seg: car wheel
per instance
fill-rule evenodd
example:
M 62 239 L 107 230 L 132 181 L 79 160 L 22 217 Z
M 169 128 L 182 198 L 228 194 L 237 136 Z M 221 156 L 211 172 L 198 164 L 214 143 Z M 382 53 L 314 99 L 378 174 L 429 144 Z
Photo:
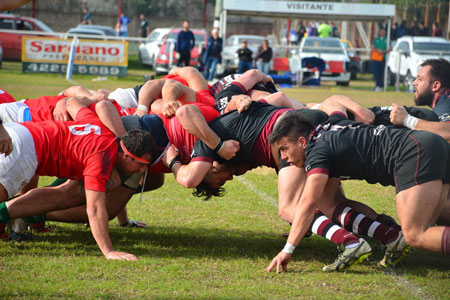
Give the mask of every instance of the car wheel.
M 414 78 L 411 74 L 410 70 L 408 70 L 406 75 L 405 76 L 403 81 L 404 85 L 407 89 L 411 87 L 414 80 Z
M 345 82 L 336 82 L 336 85 L 341 86 L 349 86 L 349 81 Z

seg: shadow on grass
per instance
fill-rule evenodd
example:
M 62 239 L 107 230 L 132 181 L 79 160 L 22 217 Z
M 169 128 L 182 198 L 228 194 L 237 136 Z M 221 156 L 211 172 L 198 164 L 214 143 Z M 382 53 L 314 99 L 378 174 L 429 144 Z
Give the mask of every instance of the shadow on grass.
M 189 228 L 153 226 L 146 229 L 110 228 L 110 235 L 116 250 L 130 252 L 141 258 L 149 257 L 154 258 L 210 258 L 227 260 L 232 259 L 263 259 L 270 261 L 281 249 L 286 241 L 278 234 L 273 233 L 243 230 L 231 230 L 206 227 Z M 12 247 L 26 251 L 32 250 L 34 256 L 101 256 L 100 252 L 89 230 L 85 228 L 81 227 L 55 227 L 55 233 L 40 235 L 36 235 L 34 242 L 16 244 Z M 434 253 L 422 251 L 415 251 L 406 257 L 402 265 L 394 270 L 399 273 L 410 274 L 425 276 L 432 270 L 446 271 L 450 269 L 450 260 L 444 256 Z M 332 263 L 337 256 L 337 252 L 334 244 L 318 236 L 314 236 L 301 242 L 294 255 L 294 260 L 299 261 L 317 262 L 324 265 Z M 378 269 L 372 262 L 372 269 L 383 273 L 386 269 Z M 363 271 L 351 269 L 346 272 L 367 273 Z M 318 270 L 310 270 L 315 273 Z
M 241 258 L 255 259 L 260 258 L 270 260 L 279 252 L 284 245 L 285 241 L 279 234 L 263 232 L 240 230 L 231 230 L 199 227 L 195 228 L 165 227 L 152 227 L 141 229 L 116 228 L 111 227 L 110 233 L 115 249 L 130 252 L 140 257 L 177 257 L 192 258 L 205 257 L 226 259 Z M 35 251 L 32 255 L 45 256 L 66 256 L 70 251 L 70 255 L 78 256 L 91 255 L 95 256 L 101 254 L 89 230 L 85 228 L 81 227 L 54 227 L 55 231 L 50 234 L 34 235 L 34 241 L 26 243 L 18 243 L 14 247 L 27 251 L 28 249 Z M 297 260 L 319 261 L 323 263 L 334 260 L 336 252 L 334 244 L 318 237 L 313 237 L 302 242 L 295 254 Z

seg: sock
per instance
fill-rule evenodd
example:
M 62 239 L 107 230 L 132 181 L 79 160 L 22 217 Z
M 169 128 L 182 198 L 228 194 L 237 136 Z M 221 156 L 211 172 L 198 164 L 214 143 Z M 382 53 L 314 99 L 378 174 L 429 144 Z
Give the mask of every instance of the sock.
M 46 221 L 45 213 L 40 215 L 27 217 L 22 218 L 26 223 L 33 224 L 44 222 Z
M 0 223 L 7 223 L 10 219 L 10 215 L 8 209 L 6 205 L 6 202 L 2 202 L 1 204 L 0 202 Z
M 382 224 L 380 222 L 373 220 L 351 208 L 343 205 L 338 205 L 333 213 L 333 222 L 342 226 L 346 229 L 352 232 L 357 234 L 366 235 L 375 239 L 381 242 L 385 245 L 395 240 L 399 236 L 400 229 Z
M 62 184 L 67 181 L 67 178 L 56 178 L 49 186 L 51 187 L 58 186 Z
M 441 248 L 442 254 L 446 255 L 446 256 L 450 254 L 450 227 L 445 227 L 445 229 L 444 229 L 441 241 Z
M 357 247 L 355 246 L 359 244 L 359 238 L 355 236 L 346 230 L 335 224 L 323 214 L 317 209 L 313 220 L 309 230 L 314 233 L 322 236 L 331 241 L 337 245 L 342 244 L 347 248 Z

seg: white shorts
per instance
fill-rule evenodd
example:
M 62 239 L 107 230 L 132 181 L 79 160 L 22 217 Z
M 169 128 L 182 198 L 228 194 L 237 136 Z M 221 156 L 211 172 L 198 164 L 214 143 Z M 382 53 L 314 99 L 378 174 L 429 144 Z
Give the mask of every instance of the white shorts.
M 24 102 L 26 100 L 22 100 L 16 102 L 0 104 L 0 118 L 4 123 L 15 122 L 24 122 L 24 111 L 29 108 Z
M 8 193 L 8 198 L 10 198 L 19 192 L 21 188 L 27 184 L 35 174 L 38 163 L 37 155 L 36 154 L 34 141 L 29 131 L 23 126 L 17 123 L 8 123 L 2 124 L 12 139 L 13 150 L 6 158 L 4 153 L 0 155 L 0 183 L 4 186 Z
M 136 108 L 138 105 L 137 96 L 135 90 L 132 88 L 123 89 L 121 88 L 117 88 L 117 89 L 111 92 L 108 97 L 110 99 L 114 99 L 121 107 L 126 108 Z

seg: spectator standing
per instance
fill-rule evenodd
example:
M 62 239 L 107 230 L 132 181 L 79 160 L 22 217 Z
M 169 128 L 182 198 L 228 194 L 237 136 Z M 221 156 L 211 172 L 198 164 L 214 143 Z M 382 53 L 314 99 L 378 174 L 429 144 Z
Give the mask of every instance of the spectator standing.
M 305 35 L 306 31 L 306 27 L 304 21 L 301 21 L 300 24 L 297 34 L 297 40 L 299 45 L 302 39 Z
M 386 31 L 383 27 L 379 31 L 379 36 L 373 41 L 371 57 L 371 69 L 373 74 L 375 78 L 376 84 L 375 91 L 381 91 L 384 86 L 384 80 L 385 58 L 385 53 L 388 52 L 387 49 Z
M 432 36 L 435 37 L 443 37 L 443 32 L 441 28 L 440 29 L 439 24 L 438 22 L 434 22 L 432 26 Z
M 290 45 L 297 45 L 298 38 L 298 34 L 296 30 L 295 29 L 291 29 L 289 33 L 289 39 Z
M 239 59 L 238 68 L 238 73 L 243 73 L 248 70 L 253 68 L 252 60 L 252 56 L 253 52 L 248 48 L 248 44 L 246 40 L 241 41 L 241 48 L 236 51 L 238 55 Z
M 141 33 L 141 37 L 144 38 L 148 36 L 150 31 L 149 24 L 148 20 L 145 18 L 144 14 L 140 14 L 140 21 L 141 21 L 140 25 Z
M 268 74 L 269 74 L 270 68 L 270 62 L 272 58 L 273 54 L 272 49 L 273 48 L 269 47 L 268 40 L 264 40 L 260 46 L 258 48 L 257 54 L 255 59 L 257 63 L 256 64 L 258 69 L 262 71 L 263 73 Z
M 187 19 L 183 23 L 183 30 L 180 31 L 177 36 L 177 40 L 175 50 L 179 53 L 179 57 L 178 61 L 177 66 L 182 66 L 183 62 L 185 66 L 189 66 L 191 58 L 191 51 L 195 45 L 195 40 L 194 35 L 190 29 L 190 23 Z
M 127 17 L 122 13 L 120 17 L 118 19 L 116 27 L 116 33 L 118 36 L 127 37 L 127 29 L 129 22 L 130 24 L 130 19 Z
M 331 33 L 332 31 L 331 36 L 334 37 L 339 37 L 339 33 L 338 28 L 334 22 L 331 22 Z
M 83 8 L 83 21 L 79 24 L 92 25 L 91 16 L 91 15 L 88 10 L 87 8 Z
M 210 36 L 207 42 L 207 46 L 203 61 L 205 65 L 205 71 L 204 76 L 206 80 L 211 81 L 214 77 L 216 69 L 218 63 L 221 63 L 221 54 L 223 42 L 219 35 L 218 29 L 214 28 L 212 31 Z
M 425 22 L 421 21 L 419 23 L 419 36 L 429 36 L 428 27 L 426 27 L 425 28 L 424 23 Z
M 320 37 L 329 37 L 332 30 L 330 26 L 327 22 L 323 22 L 318 28 L 318 32 Z
M 399 29 L 398 24 L 398 22 L 394 22 L 391 28 L 391 38 L 393 41 L 397 40 L 398 36 Z
M 408 31 L 406 19 L 405 21 L 404 19 L 398 29 L 397 39 L 398 38 L 399 38 L 403 36 L 408 35 Z

